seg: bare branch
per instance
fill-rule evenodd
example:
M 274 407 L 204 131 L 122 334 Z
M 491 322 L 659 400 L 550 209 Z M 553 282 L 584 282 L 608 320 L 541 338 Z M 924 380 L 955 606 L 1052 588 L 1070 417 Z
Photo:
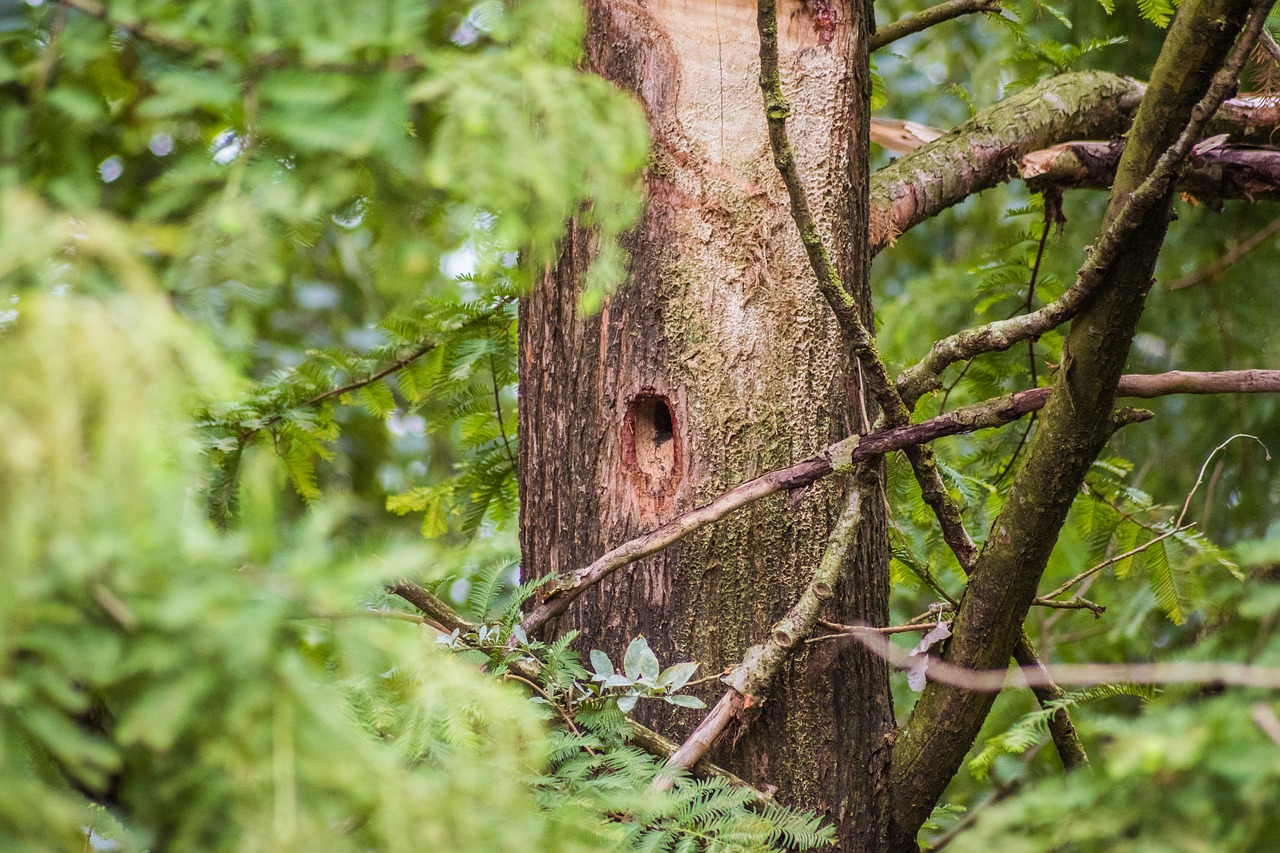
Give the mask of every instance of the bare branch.
M 746 705 L 746 698 L 735 689 L 730 688 L 721 698 L 686 740 L 669 758 L 667 766 L 683 768 L 691 767 L 701 760 L 732 721 L 740 717 Z M 671 787 L 671 777 L 661 776 L 654 781 L 654 787 L 660 790 L 665 790 Z
M 1030 686 L 1051 683 L 1084 686 L 1118 683 L 1161 685 L 1176 684 L 1206 684 L 1255 688 L 1280 691 L 1280 668 L 1225 662 L 1198 663 L 1194 662 L 1105 664 L 1045 664 L 1043 670 L 1014 667 L 1006 669 L 970 669 L 929 656 L 927 670 L 928 680 L 980 693 L 999 693 L 1008 686 Z M 920 659 L 893 645 L 882 635 L 859 631 L 851 635 L 896 668 L 909 669 L 919 665 Z
M 1054 599 L 1078 583 L 1110 566 L 1137 555 L 1154 545 L 1189 528 L 1193 525 L 1186 525 L 1171 529 L 1134 548 L 1106 559 L 1067 581 L 1046 595 L 1045 598 Z
M 1266 703 L 1258 702 L 1252 706 L 1252 715 L 1255 722 L 1262 730 L 1276 745 L 1280 747 L 1280 719 Z
M 461 616 L 448 605 L 426 589 L 417 584 L 407 580 L 399 580 L 387 585 L 386 591 L 403 599 L 430 618 L 447 632 L 455 630 L 465 633 L 476 630 L 479 626 Z
M 768 637 L 748 650 L 741 661 L 723 680 L 730 688 L 670 760 L 668 766 L 687 767 L 701 758 L 745 707 L 755 703 L 777 676 L 783 665 L 808 637 L 819 622 L 820 610 L 832 597 L 843 567 L 848 565 L 847 557 L 856 539 L 862 520 L 862 500 L 864 493 L 874 491 L 878 484 L 864 473 L 850 488 L 844 508 L 831 533 L 820 564 L 796 603 L 773 627 Z
M 1215 209 L 1226 199 L 1244 199 L 1251 202 L 1280 200 L 1280 150 L 1231 145 L 1218 138 L 1216 146 L 1193 152 L 1177 184 L 1178 189 Z M 1019 163 L 1019 174 L 1032 191 L 1042 191 L 1045 187 L 1106 189 L 1110 187 L 1124 147 L 1124 139 L 1105 142 L 1081 141 L 1068 142 L 1030 153 Z M 1212 137 L 1204 143 L 1212 146 L 1216 139 Z
M 965 407 L 920 423 L 874 431 L 864 436 L 851 436 L 794 465 L 778 469 L 745 482 L 665 524 L 608 551 L 591 564 L 555 581 L 548 595 L 521 624 L 530 635 L 564 611 L 585 590 L 617 570 L 657 552 L 741 508 L 781 491 L 804 487 L 830 474 L 837 463 L 842 468 L 869 458 L 949 436 L 1004 425 L 1044 406 L 1052 389 L 1046 387 L 1024 391 Z M 1185 393 L 1255 393 L 1280 391 L 1280 371 L 1248 370 L 1217 373 L 1174 372 L 1150 376 L 1128 375 L 1121 377 L 1119 395 L 1146 397 Z
M 1207 372 L 1170 371 L 1158 374 L 1129 374 L 1121 376 L 1118 388 L 1119 396 L 1135 398 L 1152 398 L 1180 394 L 1204 395 L 1234 393 L 1271 393 L 1280 392 L 1280 370 L 1253 370 L 1243 370 Z
M 977 13 L 1000 13 L 999 0 L 948 0 L 939 4 L 879 28 L 869 41 L 870 50 L 874 52 L 898 40 L 936 25 L 965 15 Z

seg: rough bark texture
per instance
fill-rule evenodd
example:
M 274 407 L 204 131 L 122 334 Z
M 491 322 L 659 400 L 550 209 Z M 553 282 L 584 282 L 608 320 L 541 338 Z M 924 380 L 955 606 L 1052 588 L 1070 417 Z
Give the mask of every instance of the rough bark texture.
M 1105 271 L 1101 286 L 1074 321 L 1066 341 L 1062 365 L 1027 456 L 979 558 L 955 622 L 944 660 L 972 670 L 1006 666 L 1065 516 L 1087 470 L 1113 430 L 1111 411 L 1121 373 L 1151 279 L 1151 273 L 1168 225 L 1170 192 L 1147 212 L 1117 261 Z M 1179 10 L 1134 123 L 1117 175 L 1106 222 L 1111 223 L 1163 154 L 1179 136 L 1242 26 L 1249 3 L 1242 0 L 1188 0 Z M 897 742 L 893 759 L 891 851 L 915 851 L 917 832 L 970 747 L 995 697 L 936 682 L 928 685 Z
M 858 375 L 813 280 L 769 151 L 758 73 L 755 4 L 738 0 L 654 0 L 646 6 L 591 0 L 588 56 L 593 69 L 639 96 L 648 111 L 654 142 L 645 219 L 630 240 L 632 259 L 628 280 L 595 317 L 576 311 L 579 277 L 592 256 L 589 234 L 567 235 L 560 264 L 521 305 L 521 532 L 526 576 L 570 572 L 590 563 L 604 551 L 758 474 L 804 458 L 860 426 Z M 575 601 L 556 627 L 582 629 L 581 647 L 606 649 L 616 659 L 633 636 L 643 633 L 664 663 L 694 658 L 710 673 L 731 665 L 796 601 L 819 560 L 841 502 L 838 484 L 828 482 L 773 497 L 607 580 Z M 891 709 L 885 664 L 861 648 L 825 649 L 819 645 L 790 664 L 752 723 L 710 756 L 760 787 L 778 786 L 781 801 L 819 809 L 836 822 L 845 850 L 878 850 L 882 844 Z M 865 306 L 867 298 L 866 195 L 866 7 L 788 2 L 780 10 L 782 76 L 794 110 L 790 124 L 801 173 L 844 280 Z M 841 621 L 883 624 L 887 617 L 887 560 L 879 502 L 859 535 L 852 583 L 837 591 L 830 614 Z M 641 709 L 642 719 L 677 740 L 689 734 L 699 715 L 662 708 Z M 714 699 L 722 688 L 706 684 L 703 698 Z

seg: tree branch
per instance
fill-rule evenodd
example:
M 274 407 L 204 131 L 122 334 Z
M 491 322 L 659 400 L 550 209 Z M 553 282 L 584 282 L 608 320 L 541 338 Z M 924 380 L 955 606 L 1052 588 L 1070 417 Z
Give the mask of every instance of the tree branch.
M 1280 200 L 1280 150 L 1222 144 L 1192 154 L 1177 185 L 1178 189 L 1217 210 L 1225 199 L 1243 199 L 1251 202 Z M 1032 191 L 1041 192 L 1045 187 L 1106 189 L 1110 187 L 1124 147 L 1124 139 L 1107 142 L 1068 142 L 1030 153 L 1019 163 L 1019 174 Z
M 1022 467 L 986 542 L 957 615 L 945 655 L 948 662 L 971 670 L 1004 666 L 1010 658 L 1045 565 L 1085 473 L 1115 428 L 1111 416 L 1119 379 L 1151 281 L 1151 273 L 1165 235 L 1176 168 L 1231 88 L 1266 15 L 1244 0 L 1186 0 L 1179 9 L 1154 70 L 1150 88 L 1139 109 L 1118 172 L 1102 235 L 1069 293 L 1078 300 L 1067 313 L 1075 316 L 1051 397 Z M 973 742 L 994 699 L 938 681 L 927 685 L 894 748 L 891 772 L 890 851 L 915 850 L 918 831 Z
M 588 566 L 557 579 L 546 597 L 521 624 L 529 635 L 563 612 L 582 592 L 622 568 L 660 550 L 750 504 L 781 491 L 805 487 L 830 474 L 837 465 L 843 469 L 865 459 L 950 436 L 1004 425 L 1044 406 L 1052 390 L 1044 386 L 961 408 L 917 424 L 877 430 L 863 436 L 852 436 L 831 445 L 806 460 L 739 484 L 703 505 L 685 513 L 651 531 L 611 549 Z M 1120 396 L 1156 397 L 1171 394 L 1259 393 L 1280 391 L 1280 370 L 1249 370 L 1214 373 L 1175 372 L 1153 375 L 1128 375 L 1120 378 Z
M 301 409 L 310 408 L 330 400 L 373 384 L 405 368 L 434 349 L 438 345 L 434 342 L 427 342 L 391 364 L 365 378 L 353 381 L 342 386 L 325 391 L 299 403 L 285 407 L 289 409 Z M 270 416 L 259 425 L 241 432 L 237 438 L 242 445 L 259 432 L 280 422 L 284 417 L 283 413 Z
M 862 499 L 865 492 L 874 490 L 875 484 L 863 473 L 851 486 L 845 505 L 830 535 L 820 563 L 799 599 L 774 626 L 766 639 L 748 649 L 741 661 L 723 680 L 730 688 L 670 760 L 668 766 L 687 767 L 700 759 L 744 708 L 757 703 L 776 677 L 785 662 L 802 644 L 818 624 L 822 607 L 831 599 L 862 522 Z
M 936 25 L 968 14 L 981 13 L 1000 13 L 999 0 L 948 0 L 944 2 L 879 28 L 869 41 L 869 50 L 874 52 L 898 40 Z
M 775 166 L 788 192 L 792 217 L 805 249 L 819 289 L 831 308 L 847 342 L 867 376 L 870 390 L 892 424 L 905 423 L 910 416 L 898 396 L 872 335 L 862 320 L 857 303 L 847 289 L 818 229 L 796 166 L 786 124 L 791 108 L 782 91 L 778 55 L 778 30 L 776 0 L 757 0 L 757 26 L 760 38 L 760 87 L 763 95 L 769 138 Z
M 1268 239 L 1280 231 L 1280 217 L 1277 217 L 1261 229 L 1205 267 L 1193 273 L 1165 284 L 1165 289 L 1171 291 L 1194 285 L 1206 280 L 1215 278 L 1225 270 Z
M 1070 288 L 1058 299 L 1033 312 L 966 330 L 934 343 L 926 357 L 897 377 L 897 387 L 908 407 L 913 407 L 920 396 L 939 387 L 939 377 L 946 367 L 982 353 L 1005 350 L 1019 342 L 1034 338 L 1075 316 L 1109 275 L 1133 236 L 1143 227 L 1151 210 L 1167 198 L 1178 175 L 1180 166 L 1230 88 L 1235 86 L 1235 78 L 1219 75 L 1204 96 L 1190 111 L 1193 117 L 1174 141 L 1159 156 L 1132 190 L 1126 192 L 1120 183 L 1108 211 L 1105 228 Z M 1122 158 L 1120 169 L 1127 160 Z
M 845 287 L 816 226 L 801 179 L 796 168 L 786 125 L 791 110 L 782 91 L 778 64 L 776 0 L 758 0 L 757 23 L 760 36 L 760 80 L 775 165 L 788 191 L 792 216 L 806 250 L 819 288 L 833 311 L 848 344 L 869 379 L 869 387 L 891 428 L 909 423 L 911 407 L 891 380 L 871 333 L 863 322 L 857 304 Z M 927 504 L 933 509 L 949 546 L 954 550 L 962 565 L 971 567 L 977 552 L 964 526 L 957 506 L 946 491 L 932 449 L 916 443 L 904 447 Z M 1084 760 L 1082 747 L 1067 723 L 1060 723 L 1056 733 L 1063 737 L 1062 754 L 1069 767 Z M 1018 648 L 1020 661 L 1029 664 L 1039 663 L 1029 639 L 1025 638 Z
M 1067 140 L 1109 138 L 1126 130 L 1145 90 L 1137 81 L 1099 72 L 1078 72 L 1053 77 L 983 110 L 941 138 L 901 157 L 871 176 L 871 251 L 873 256 L 907 230 L 976 193 L 1009 179 L 1017 162 L 1026 154 Z
M 968 691 L 995 694 L 1010 686 L 1042 685 L 1051 682 L 1079 686 L 1092 686 L 1113 683 L 1165 685 L 1172 684 L 1202 684 L 1280 690 L 1280 668 L 1228 662 L 1123 663 L 1119 664 L 1046 664 L 1043 671 L 1016 667 L 978 669 L 966 668 L 935 657 L 928 657 L 927 675 L 930 681 Z M 910 669 L 919 665 L 920 659 L 893 645 L 882 635 L 870 632 L 854 632 L 851 636 L 899 669 Z
M 386 590 L 410 603 L 443 629 L 468 633 L 477 629 L 478 625 L 464 618 L 428 590 L 408 580 L 399 580 L 387 585 Z M 652 755 L 662 758 L 671 758 L 679 748 L 676 743 L 627 717 L 627 724 L 631 731 L 631 742 Z M 704 759 L 681 765 L 704 777 L 717 777 L 753 792 L 759 805 L 772 802 L 771 798 L 734 774 Z M 511 669 L 523 680 L 537 684 L 540 667 L 535 661 L 517 660 L 510 664 Z
M 1142 82 L 1101 72 L 1074 72 L 1053 77 L 978 112 L 974 117 L 937 139 L 901 157 L 871 176 L 871 254 L 877 254 L 904 232 L 971 196 L 997 185 L 1018 174 L 1018 163 L 1030 153 L 1072 140 L 1110 139 L 1126 132 L 1147 89 Z M 1223 102 L 1205 132 L 1229 135 L 1232 142 L 1260 145 L 1276 144 L 1280 117 L 1280 102 L 1260 97 L 1240 97 Z

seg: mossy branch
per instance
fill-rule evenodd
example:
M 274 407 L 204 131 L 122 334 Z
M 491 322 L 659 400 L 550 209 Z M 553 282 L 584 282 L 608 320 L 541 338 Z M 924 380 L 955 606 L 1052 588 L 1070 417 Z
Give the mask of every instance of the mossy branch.
M 1057 75 L 986 108 L 941 137 L 907 153 L 872 175 L 870 253 L 877 254 L 903 233 L 965 199 L 1017 176 L 1024 157 L 1035 152 L 1075 140 L 1103 140 L 1115 138 L 1127 131 L 1147 88 L 1139 81 L 1102 72 L 1090 71 Z M 1272 100 L 1241 97 L 1224 102 L 1204 131 L 1210 134 L 1227 134 L 1232 142 L 1269 146 L 1280 121 L 1280 107 Z M 1235 197 L 1229 185 L 1222 197 Z M 1246 178 L 1249 170 L 1239 167 Z
M 786 124 L 791 109 L 782 89 L 779 67 L 776 0 L 759 0 L 757 7 L 757 25 L 760 37 L 760 82 L 774 163 L 788 191 L 792 217 L 805 249 L 819 289 L 834 313 L 845 338 L 862 367 L 872 394 L 893 424 L 905 423 L 910 415 L 904 408 L 876 346 L 874 338 L 863 321 L 856 301 L 846 288 L 818 228 L 797 168 Z
M 1191 116 L 1176 139 L 1164 150 L 1135 190 L 1114 196 L 1104 231 L 1089 253 L 1074 282 L 1062 296 L 1036 311 L 966 330 L 936 342 L 925 358 L 898 376 L 897 387 L 909 408 L 924 394 L 939 387 L 941 372 L 951 365 L 983 353 L 1006 350 L 1017 343 L 1038 337 L 1077 315 L 1092 295 L 1105 281 L 1122 252 L 1126 251 L 1134 234 L 1142 229 L 1153 208 L 1168 196 L 1181 173 L 1181 167 L 1192 147 L 1201 137 L 1209 120 L 1234 88 L 1245 56 L 1224 66 L 1192 109 Z

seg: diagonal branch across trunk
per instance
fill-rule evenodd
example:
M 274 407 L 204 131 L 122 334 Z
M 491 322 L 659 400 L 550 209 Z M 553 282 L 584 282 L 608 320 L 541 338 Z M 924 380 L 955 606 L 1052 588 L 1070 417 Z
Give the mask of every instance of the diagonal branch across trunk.
M 781 491 L 804 488 L 838 470 L 847 470 L 862 460 L 941 438 L 1005 425 L 1044 407 L 1052 390 L 1044 386 L 961 408 L 921 423 L 877 430 L 863 436 L 851 436 L 826 448 L 808 459 L 746 481 L 655 529 L 612 548 L 589 565 L 559 579 L 545 598 L 521 624 L 530 635 L 551 619 L 563 613 L 582 592 L 614 573 L 757 501 Z M 1122 376 L 1118 386 L 1118 396 L 1152 398 L 1174 394 L 1280 393 L 1280 370 L 1244 370 L 1205 373 L 1177 371 L 1162 374 Z

